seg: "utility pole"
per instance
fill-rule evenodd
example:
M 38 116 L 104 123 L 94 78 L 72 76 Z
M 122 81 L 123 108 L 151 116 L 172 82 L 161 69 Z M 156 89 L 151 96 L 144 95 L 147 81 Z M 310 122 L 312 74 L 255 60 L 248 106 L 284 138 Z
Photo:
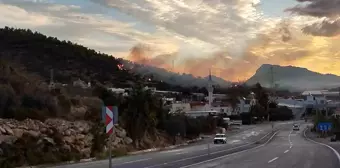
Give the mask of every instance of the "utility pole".
M 269 110 L 269 104 L 271 101 L 270 99 L 273 95 L 272 91 L 273 93 L 274 83 L 273 68 L 273 67 L 271 64 L 270 71 L 270 86 L 271 88 L 269 93 L 268 98 L 269 99 L 267 103 L 267 116 L 268 114 L 267 118 L 268 122 L 270 121 Z

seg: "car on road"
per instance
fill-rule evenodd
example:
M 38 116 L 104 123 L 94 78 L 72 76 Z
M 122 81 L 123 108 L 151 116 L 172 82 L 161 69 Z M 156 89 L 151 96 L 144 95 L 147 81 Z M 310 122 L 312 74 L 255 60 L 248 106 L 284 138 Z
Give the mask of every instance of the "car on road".
M 226 134 L 216 134 L 214 138 L 214 144 L 226 144 L 227 142 Z
M 299 125 L 298 124 L 294 124 L 293 127 L 294 132 L 295 131 L 299 131 Z

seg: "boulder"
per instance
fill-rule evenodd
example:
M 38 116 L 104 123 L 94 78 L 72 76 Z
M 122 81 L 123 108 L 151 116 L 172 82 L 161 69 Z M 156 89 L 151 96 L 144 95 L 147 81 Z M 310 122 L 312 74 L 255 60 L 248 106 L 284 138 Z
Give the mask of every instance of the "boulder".
M 22 136 L 24 132 L 24 130 L 20 129 L 13 129 L 13 134 L 14 136 L 19 138 L 22 137 Z
M 49 137 L 44 137 L 43 140 L 53 145 L 55 145 L 55 143 L 53 139 Z
M 0 134 L 6 134 L 6 130 L 2 127 L 0 125 Z
M 41 133 L 37 131 L 31 130 L 26 132 L 27 133 L 31 136 L 35 138 L 38 138 L 39 137 Z
M 131 138 L 127 137 L 124 138 L 124 143 L 127 144 L 131 144 L 133 141 Z
M 74 142 L 74 138 L 70 136 L 65 136 L 67 137 L 63 137 L 63 141 L 67 144 L 72 144 Z
M 119 137 L 123 138 L 126 137 L 126 131 L 123 129 L 117 129 L 116 131 L 116 135 Z
M 12 130 L 9 126 L 5 125 L 3 127 L 6 132 L 5 134 L 10 135 L 14 135 L 13 131 Z

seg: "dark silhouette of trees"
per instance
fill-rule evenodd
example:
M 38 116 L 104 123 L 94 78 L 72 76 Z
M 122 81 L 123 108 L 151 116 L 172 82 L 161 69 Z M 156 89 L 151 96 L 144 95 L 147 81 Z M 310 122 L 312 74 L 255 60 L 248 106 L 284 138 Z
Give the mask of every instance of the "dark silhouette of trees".
M 139 76 L 135 74 L 131 74 L 128 70 L 121 69 L 117 66 L 121 64 L 121 60 L 105 54 L 100 53 L 69 41 L 60 41 L 56 38 L 46 36 L 37 32 L 32 32 L 31 30 L 8 28 L 10 27 L 6 27 L 0 30 L 0 38 L 5 40 L 0 41 L 1 58 L 15 62 L 24 65 L 26 70 L 36 72 L 41 76 L 48 80 L 50 76 L 50 70 L 54 69 L 54 80 L 63 83 L 69 83 L 71 79 L 77 79 L 79 78 L 85 81 L 92 81 L 97 80 L 104 84 L 109 84 L 118 87 L 129 87 L 134 83 L 144 80 Z

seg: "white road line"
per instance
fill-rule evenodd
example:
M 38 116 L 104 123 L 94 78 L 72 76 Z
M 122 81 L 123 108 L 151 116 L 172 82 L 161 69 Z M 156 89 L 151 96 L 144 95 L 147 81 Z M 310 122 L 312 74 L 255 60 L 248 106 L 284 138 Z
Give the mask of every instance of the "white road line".
M 288 139 L 291 147 L 293 145 L 291 139 L 291 135 L 293 131 L 291 131 L 288 136 Z
M 290 146 L 290 150 L 292 147 L 293 146 Z
M 180 167 L 181 168 L 187 168 L 198 165 L 205 163 L 212 162 L 212 161 L 224 158 L 238 154 L 250 151 L 251 150 L 259 148 L 264 146 L 268 144 L 275 136 L 278 132 L 278 131 L 276 132 L 271 136 L 269 140 L 268 140 L 263 144 L 250 149 L 244 150 L 237 152 L 233 153 L 218 157 L 211 159 L 196 163 L 193 164 Z M 260 139 L 263 139 L 265 137 L 267 137 L 265 136 L 262 138 Z M 271 133 L 267 134 L 268 135 Z
M 268 161 L 268 163 L 270 163 L 276 160 L 277 159 L 279 158 L 277 157 L 273 158 L 273 159 Z
M 112 165 L 112 166 L 116 166 L 120 165 L 133 163 L 145 161 L 153 159 L 151 158 L 146 158 L 144 159 L 134 160 L 121 163 Z
M 171 153 L 180 152 L 184 150 L 182 149 L 178 149 L 176 150 L 172 150 L 159 152 L 162 153 Z
M 190 152 L 178 152 L 180 153 L 175 153 L 175 155 L 186 154 Z
M 304 137 L 308 140 L 317 144 L 325 146 L 332 150 L 338 159 L 339 165 L 340 163 L 340 154 L 332 147 L 326 144 L 315 141 L 311 139 L 306 136 L 306 132 L 308 128 L 307 127 L 304 131 Z
M 283 153 L 285 153 L 289 152 L 289 150 L 287 150 Z

